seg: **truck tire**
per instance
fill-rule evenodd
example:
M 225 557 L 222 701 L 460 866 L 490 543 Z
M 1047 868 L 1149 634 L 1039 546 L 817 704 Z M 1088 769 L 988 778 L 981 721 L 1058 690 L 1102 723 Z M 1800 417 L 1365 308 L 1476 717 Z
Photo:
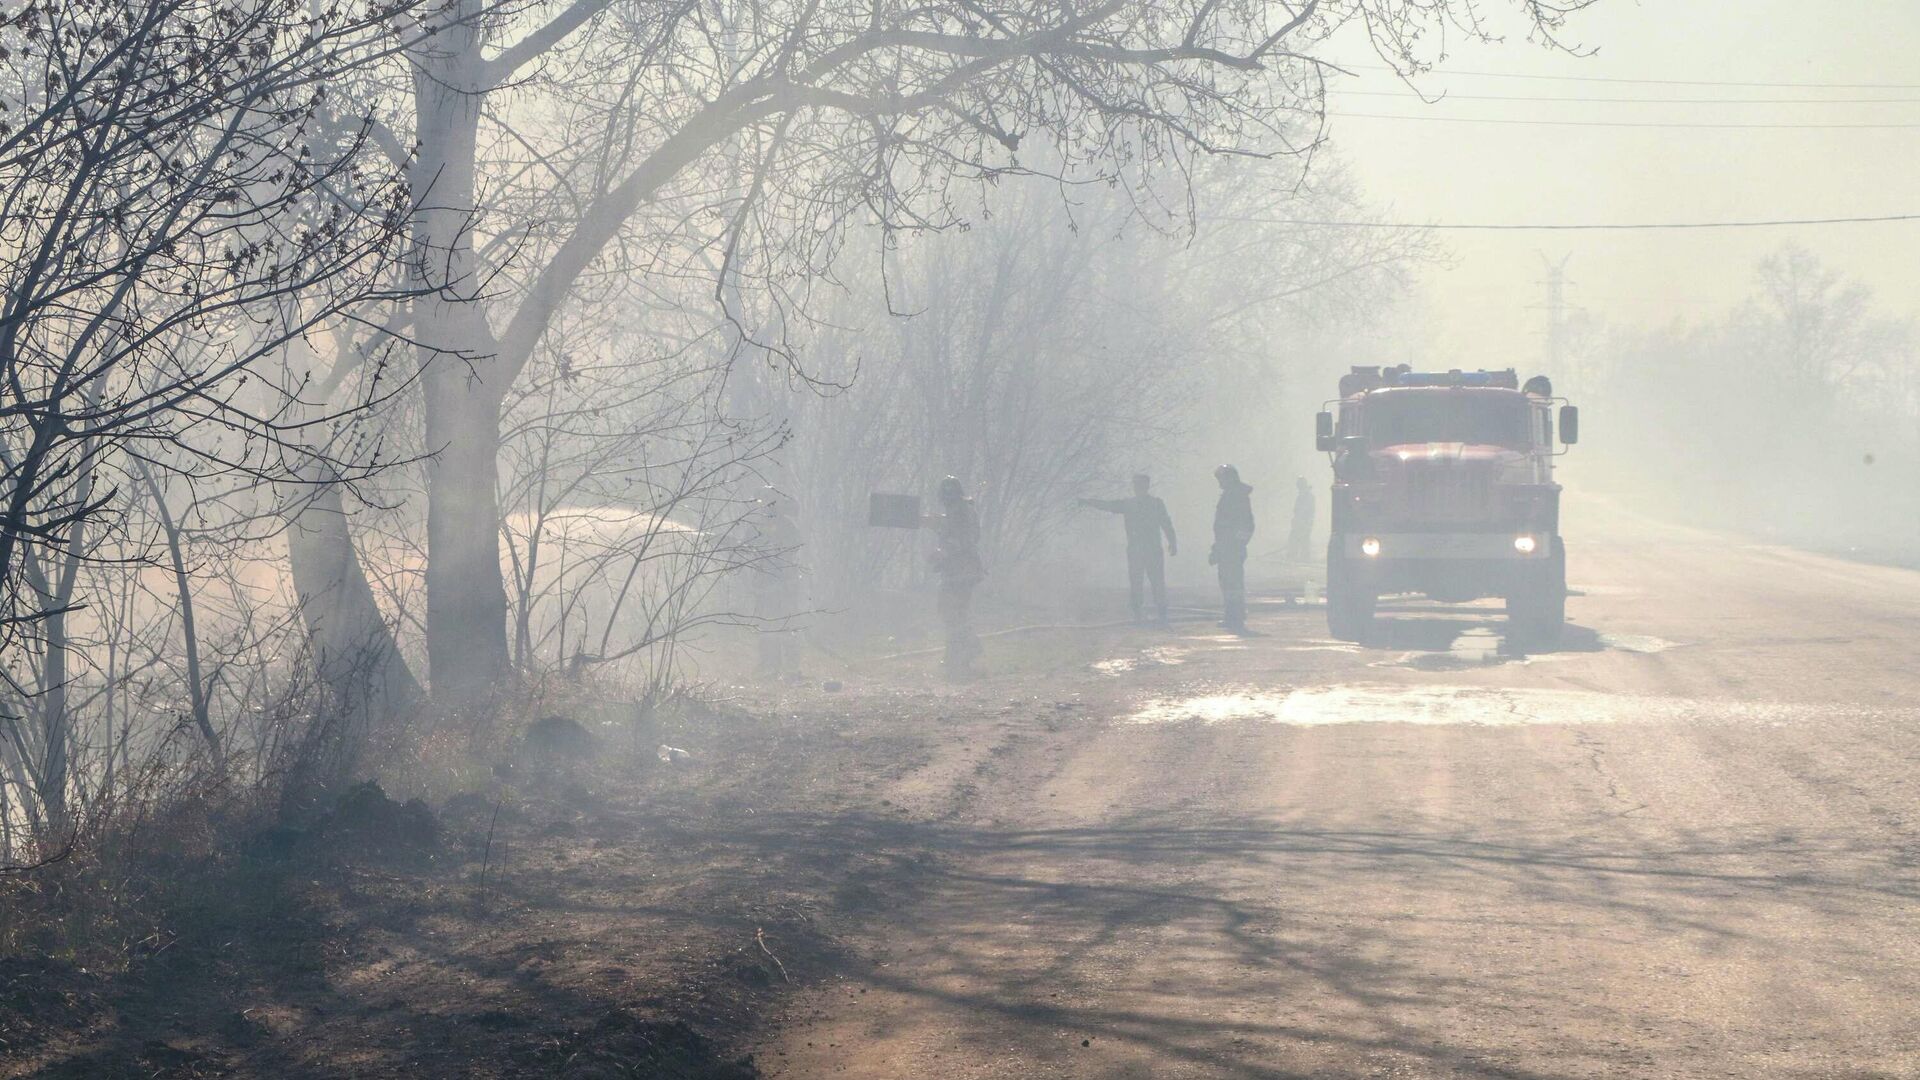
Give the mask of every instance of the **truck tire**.
M 1521 591 L 1508 598 L 1507 607 L 1511 629 L 1521 644 L 1539 648 L 1550 648 L 1558 644 L 1565 623 L 1566 567 L 1564 544 L 1560 538 L 1555 537 L 1551 554 L 1546 562 Z
M 1330 544 L 1326 597 L 1327 620 L 1330 635 L 1337 640 L 1362 642 L 1371 636 L 1374 625 L 1377 595 L 1353 580 L 1346 562 Z

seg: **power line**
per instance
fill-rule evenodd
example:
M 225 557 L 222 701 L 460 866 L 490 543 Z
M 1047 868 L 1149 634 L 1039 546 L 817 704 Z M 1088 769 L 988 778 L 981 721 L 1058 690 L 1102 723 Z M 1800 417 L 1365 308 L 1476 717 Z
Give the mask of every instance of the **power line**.
M 1512 95 L 1496 94 L 1470 94 L 1445 91 L 1430 99 L 1404 91 L 1382 91 L 1352 90 L 1333 87 L 1329 91 L 1336 95 L 1386 97 L 1434 103 L 1457 100 L 1572 103 L 1629 104 L 1767 105 L 1818 105 L 1907 104 L 1920 103 L 1919 97 L 1792 98 L 1613 97 Z
M 1404 113 L 1345 113 L 1327 113 L 1331 119 L 1409 119 L 1426 123 L 1497 123 L 1530 127 L 1689 127 L 1693 129 L 1771 129 L 1775 131 L 1839 131 L 1879 129 L 1916 129 L 1920 123 L 1691 123 L 1687 121 L 1635 121 L 1631 119 L 1514 119 L 1510 117 L 1468 117 L 1464 115 L 1408 115 Z
M 1439 68 L 1411 75 L 1390 65 L 1359 64 L 1338 66 L 1392 72 L 1403 77 L 1451 76 L 1621 84 L 1788 89 L 1841 89 L 1864 90 L 1877 89 L 1920 90 L 1920 84 L 1786 82 L 1748 82 L 1715 80 L 1643 79 L 1616 77 L 1561 75 L 1550 75 L 1446 69 Z
M 1721 229 L 1880 223 L 1920 221 L 1920 213 L 1814 218 L 1741 220 L 1694 222 L 1608 223 L 1432 223 L 1243 217 L 1213 217 L 1207 221 L 1232 224 L 1267 224 L 1301 226 L 1464 231 L 1633 231 Z

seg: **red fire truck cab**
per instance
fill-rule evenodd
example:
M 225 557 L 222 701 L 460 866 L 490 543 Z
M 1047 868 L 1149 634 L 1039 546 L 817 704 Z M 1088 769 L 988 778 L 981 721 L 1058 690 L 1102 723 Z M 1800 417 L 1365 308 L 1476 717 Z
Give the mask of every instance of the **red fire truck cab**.
M 1578 410 L 1554 397 L 1549 379 L 1537 375 L 1521 385 L 1514 370 L 1422 373 L 1403 367 L 1356 367 L 1340 380 L 1340 397 L 1317 416 L 1317 446 L 1332 455 L 1334 478 L 1326 592 L 1329 629 L 1335 638 L 1362 642 L 1371 634 L 1378 599 L 1385 594 L 1418 593 L 1444 603 L 1503 597 L 1513 633 L 1531 644 L 1552 644 L 1564 624 L 1566 589 L 1565 548 L 1557 527 L 1561 486 L 1552 478 L 1557 446 L 1578 441 Z

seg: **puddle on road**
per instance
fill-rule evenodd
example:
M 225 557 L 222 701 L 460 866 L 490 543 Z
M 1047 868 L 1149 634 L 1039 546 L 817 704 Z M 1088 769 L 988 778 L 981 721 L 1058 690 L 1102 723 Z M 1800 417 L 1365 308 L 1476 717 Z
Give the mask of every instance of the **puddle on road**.
M 1369 667 L 1444 672 L 1505 664 L 1525 665 L 1611 651 L 1650 655 L 1678 647 L 1682 644 L 1650 635 L 1599 633 L 1592 636 L 1593 647 L 1541 653 L 1527 653 L 1509 650 L 1503 633 L 1491 626 L 1478 626 L 1458 631 L 1444 649 L 1408 649 L 1368 663 Z M 1181 664 L 1192 649 L 1179 646 L 1165 646 L 1143 650 L 1138 656 L 1101 659 L 1089 665 L 1092 671 L 1106 675 L 1117 675 L 1155 665 Z M 1350 642 L 1317 639 L 1275 646 L 1277 651 L 1364 654 L 1375 650 Z M 1206 643 L 1206 652 L 1245 651 L 1248 647 L 1243 640 L 1232 635 L 1189 636 L 1190 641 Z
M 1172 666 L 1182 664 L 1189 650 L 1175 646 L 1161 646 L 1142 650 L 1139 656 L 1110 658 L 1096 661 L 1090 665 L 1091 670 L 1099 674 L 1117 675 L 1144 667 L 1157 666 Z
M 1299 726 L 1365 723 L 1502 726 L 1529 724 L 1595 724 L 1635 718 L 1645 701 L 1582 691 L 1560 690 L 1515 690 L 1446 686 L 1416 687 L 1348 687 L 1314 688 L 1280 692 L 1246 690 L 1151 702 L 1129 718 L 1137 723 L 1257 721 Z
M 1406 651 L 1394 657 L 1370 662 L 1369 667 L 1401 667 L 1430 671 L 1446 671 L 1513 662 L 1525 662 L 1529 658 L 1504 651 L 1504 638 L 1490 629 L 1482 627 L 1464 631 L 1456 637 L 1445 651 Z
M 1614 694 L 1577 690 L 1442 686 L 1378 686 L 1306 687 L 1290 691 L 1247 689 L 1216 691 L 1185 698 L 1152 700 L 1126 719 L 1138 724 L 1254 722 L 1299 726 L 1382 723 L 1485 726 L 1554 725 L 1593 725 L 1619 723 L 1733 722 L 1747 724 L 1776 724 L 1858 720 L 1920 724 L 1920 708 L 1757 701 L 1721 701 Z
M 1361 653 L 1369 651 L 1363 646 L 1348 642 L 1328 639 L 1312 641 L 1301 644 L 1277 646 L 1279 652 L 1321 652 L 1344 653 Z
M 1227 633 L 1219 634 L 1203 634 L 1185 635 L 1185 640 L 1204 643 L 1217 647 L 1239 645 L 1243 647 L 1243 639 L 1238 635 Z
M 1648 635 L 1600 633 L 1597 638 L 1601 646 L 1606 649 L 1643 654 L 1654 654 L 1678 647 L 1679 643 Z

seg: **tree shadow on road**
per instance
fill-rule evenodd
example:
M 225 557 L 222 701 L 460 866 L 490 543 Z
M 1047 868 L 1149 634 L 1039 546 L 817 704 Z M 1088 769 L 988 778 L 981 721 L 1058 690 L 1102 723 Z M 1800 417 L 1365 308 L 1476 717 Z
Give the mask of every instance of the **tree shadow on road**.
M 1596 1033 L 1662 1019 L 1635 1001 L 1582 982 L 1584 961 L 1623 946 L 1636 957 L 1764 954 L 1781 923 L 1895 928 L 1891 913 L 1920 900 L 1915 875 L 1890 873 L 1885 851 L 1864 840 L 1696 834 L 1654 846 L 1618 847 L 1509 823 L 1497 829 L 1332 829 L 1285 821 L 1133 822 L 1100 827 L 1012 830 L 854 818 L 806 821 L 775 818 L 739 840 L 779 859 L 809 845 L 882 854 L 862 885 L 875 917 L 892 926 L 887 963 L 859 967 L 853 976 L 985 1046 L 1057 1047 L 1065 1063 L 1083 1038 L 1124 1042 L 1158 1060 L 1215 1076 L 1438 1074 L 1510 1078 L 1582 1075 L 1618 1055 Z M 1834 979 L 1855 975 L 1878 961 L 1871 931 L 1835 943 L 1820 962 Z M 1589 1028 L 1515 1047 L 1486 1036 L 1486 1025 L 1557 1018 Z M 1500 955 L 1472 955 L 1493 942 Z M 1649 1047 L 1665 1036 L 1642 1030 Z
M 1621 1049 L 1599 1033 L 1627 1031 L 1653 1052 L 1691 1053 L 1653 1005 L 1609 995 L 1583 962 L 1623 948 L 1649 965 L 1718 957 L 1767 956 L 1780 926 L 1837 928 L 1816 960 L 1823 978 L 1886 977 L 1891 929 L 1920 902 L 1920 873 L 1869 835 L 1765 834 L 1743 829 L 1602 836 L 1540 822 L 1385 818 L 1361 828 L 1313 818 L 1230 818 L 1183 807 L 1093 824 L 1034 829 L 870 811 L 665 798 L 598 802 L 570 816 L 519 822 L 478 913 L 471 865 L 424 878 L 379 870 L 354 879 L 352 890 L 383 893 L 325 924 L 285 928 L 305 945 L 340 943 L 352 956 L 315 957 L 302 969 L 217 971 L 232 984 L 166 1022 L 168 986 L 153 987 L 149 1033 L 179 1024 L 191 1038 L 73 1054 L 40 1076 L 115 1075 L 120 1065 L 160 1063 L 159 1075 L 542 1075 L 572 1060 L 605 1061 L 613 1073 L 706 1053 L 677 1076 L 722 1075 L 735 1064 L 662 1017 L 696 1015 L 745 1031 L 772 994 L 835 975 L 898 1003 L 888 1023 L 943 1025 L 961 1044 L 1019 1048 L 1024 1060 L 1085 1070 L 1083 1042 L 1119 1046 L 1185 1074 L 1227 1077 L 1430 1075 L 1548 1080 L 1615 1066 Z M 224 1024 L 235 1029 L 218 1052 L 189 1056 Z M 1888 993 L 1920 993 L 1910 974 L 1887 980 Z M 1530 1045 L 1501 1041 L 1514 1030 L 1533 1030 Z M 678 968 L 633 958 L 678 954 Z M 1164 1075 L 1119 1065 L 1105 1075 Z

